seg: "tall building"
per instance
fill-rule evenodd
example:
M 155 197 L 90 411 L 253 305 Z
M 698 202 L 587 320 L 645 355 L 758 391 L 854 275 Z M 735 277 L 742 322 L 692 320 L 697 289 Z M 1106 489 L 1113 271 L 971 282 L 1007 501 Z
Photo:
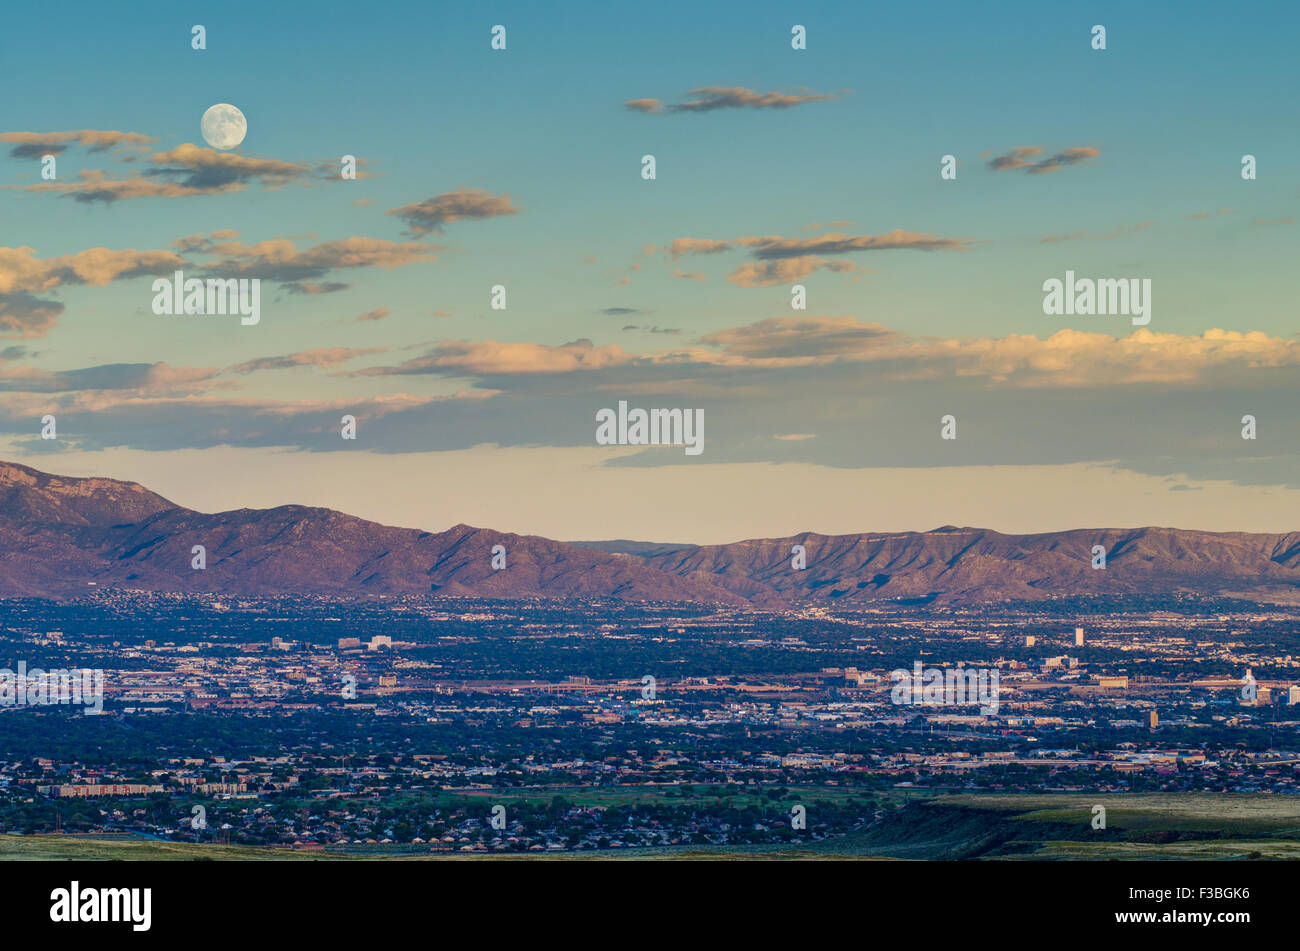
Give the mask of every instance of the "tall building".
M 1151 729 L 1156 729 L 1158 726 L 1158 714 L 1156 710 L 1152 710 L 1149 714 L 1149 725 Z
M 1036 637 L 1032 636 L 1026 636 L 1025 641 L 1025 646 L 1028 648 L 1034 647 L 1036 643 Z
M 1075 627 L 1075 646 L 1080 647 L 1084 646 L 1085 640 L 1084 629 L 1081 627 Z

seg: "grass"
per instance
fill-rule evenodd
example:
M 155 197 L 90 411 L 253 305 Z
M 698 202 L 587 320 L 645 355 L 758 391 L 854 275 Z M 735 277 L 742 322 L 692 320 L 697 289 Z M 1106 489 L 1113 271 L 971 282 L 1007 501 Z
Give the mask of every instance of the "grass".
M 800 845 L 646 848 L 574 853 L 468 854 L 418 852 L 419 847 L 356 847 L 337 852 L 296 852 L 285 848 L 165 842 L 130 836 L 0 836 L 0 860 L 337 861 L 455 861 L 514 860 L 529 861 L 712 860 L 732 861 L 894 859 L 935 860 L 1169 860 L 1300 859 L 1300 797 L 1240 794 L 952 794 L 936 795 L 899 792 L 864 794 L 891 805 L 883 819 L 864 831 Z M 556 794 L 582 806 L 618 806 L 642 802 L 773 804 L 765 795 L 746 790 L 724 798 L 703 794 L 699 785 L 691 796 L 669 795 L 670 789 L 443 790 L 436 798 L 448 805 L 472 801 L 547 804 Z M 858 800 L 865 792 L 842 787 L 791 787 L 785 802 L 845 802 Z M 1093 805 L 1106 806 L 1106 830 L 1092 829 Z

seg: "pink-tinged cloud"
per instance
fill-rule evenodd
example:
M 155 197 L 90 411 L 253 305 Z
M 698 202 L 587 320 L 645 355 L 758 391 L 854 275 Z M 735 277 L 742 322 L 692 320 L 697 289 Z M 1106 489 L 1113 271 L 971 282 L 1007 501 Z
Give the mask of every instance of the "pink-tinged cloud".
M 509 194 L 495 195 L 484 189 L 461 188 L 428 199 L 389 210 L 385 215 L 396 216 L 405 222 L 412 233 L 421 235 L 442 231 L 446 224 L 463 219 L 484 219 L 518 214 L 519 209 L 512 204 Z
M 193 234 L 184 236 L 174 241 L 172 246 L 182 252 L 207 252 L 211 250 L 217 241 L 223 241 L 235 239 L 240 236 L 240 232 L 232 229 L 220 229 L 207 234 Z
M 747 262 L 736 269 L 726 280 L 742 287 L 753 287 L 792 283 L 800 280 L 818 270 L 829 270 L 835 272 L 850 272 L 858 269 L 851 262 L 828 260 L 816 256 L 807 255 L 765 261 Z
M 717 253 L 731 249 L 732 245 L 728 241 L 707 239 L 682 238 L 671 241 L 667 248 L 667 254 L 675 261 L 684 255 L 693 254 L 710 254 Z
M 51 291 L 65 284 L 103 285 L 117 279 L 147 274 L 163 273 L 185 265 L 186 261 L 174 252 L 162 250 L 138 251 L 134 249 L 113 250 L 106 248 L 93 248 L 73 254 L 44 259 L 37 258 L 33 249 L 25 247 L 0 247 L 0 294 L 23 292 L 39 293 Z
M 142 399 L 139 393 L 129 390 L 71 388 L 52 397 L 39 390 L 19 392 L 0 397 L 0 419 L 26 418 L 46 412 L 87 412 L 106 413 L 112 411 L 171 413 L 197 421 L 213 414 L 228 414 L 228 418 L 248 422 L 265 418 L 295 419 L 329 413 L 334 415 L 330 425 L 337 425 L 337 413 L 342 411 L 370 419 L 431 405 L 465 400 L 480 401 L 499 395 L 495 390 L 475 390 L 429 396 L 425 395 L 397 394 L 360 400 L 353 398 L 290 401 L 265 398 L 231 398 L 219 395 L 198 396 L 188 393 Z M 206 431 L 202 438 L 214 444 L 227 444 L 229 431 Z M 286 439 L 273 445 L 293 445 L 294 439 Z M 257 435 L 255 428 L 244 435 Z
M 243 374 L 266 370 L 306 367 L 327 368 L 366 355 L 385 352 L 388 348 L 384 347 L 358 348 L 336 347 L 321 347 L 280 356 L 259 358 L 231 366 L 229 372 Z
M 856 236 L 834 233 L 806 239 L 789 239 L 777 237 L 755 237 L 734 239 L 736 244 L 750 248 L 753 256 L 761 260 L 798 257 L 806 255 L 830 255 L 866 251 L 907 249 L 924 251 L 947 250 L 957 251 L 966 250 L 972 241 L 968 238 L 946 238 L 931 234 L 895 230 L 886 234 L 875 236 L 866 235 Z
M 175 367 L 163 362 L 151 364 L 111 364 L 66 371 L 52 371 L 26 366 L 6 367 L 0 374 L 0 390 L 20 393 L 105 392 L 112 391 L 118 394 L 117 398 L 145 399 L 196 394 L 221 384 L 216 382 L 221 373 L 217 368 Z
M 583 339 L 557 346 L 527 343 L 511 343 L 492 341 L 443 341 L 426 354 L 393 367 L 371 368 L 359 371 L 357 375 L 397 375 L 439 373 L 446 375 L 472 375 L 477 376 L 554 374 L 588 370 L 602 370 L 627 364 L 635 358 L 616 345 L 597 347 L 589 340 Z
M 13 144 L 11 158 L 37 158 L 47 154 L 61 155 L 70 145 L 81 146 L 97 152 L 114 148 L 142 150 L 157 142 L 156 138 L 136 133 L 107 130 L 75 130 L 42 133 L 28 132 L 12 132 L 0 133 L 0 142 Z
M 296 281 L 284 284 L 285 290 L 295 294 L 316 295 L 340 292 L 348 289 L 352 285 L 341 282 L 330 282 L 316 283 Z
M 882 342 L 897 339 L 898 334 L 877 323 L 862 323 L 852 316 L 833 317 L 770 318 L 753 324 L 723 330 L 701 337 L 701 343 L 735 356 L 757 359 L 818 357 L 860 353 L 865 349 L 878 349 Z
M 743 287 L 765 286 L 797 281 L 820 269 L 849 273 L 861 269 L 847 262 L 826 260 L 824 256 L 883 250 L 960 251 L 968 249 L 972 242 L 970 238 L 948 238 L 932 234 L 896 230 L 880 235 L 850 235 L 834 232 L 810 238 L 786 238 L 779 235 L 748 236 L 725 240 L 694 238 L 675 238 L 665 246 L 647 246 L 643 252 L 652 253 L 661 250 L 673 261 L 687 255 L 715 254 L 739 248 L 746 249 L 757 261 L 739 266 L 727 279 Z M 674 271 L 676 277 L 703 277 Z
M 1044 148 L 1040 146 L 1019 146 L 989 160 L 987 165 L 994 171 L 1023 170 L 1030 174 L 1044 174 L 1082 163 L 1089 159 L 1100 157 L 1100 150 L 1092 147 L 1069 147 L 1043 159 Z
M 337 169 L 331 164 L 296 163 L 270 158 L 258 158 L 184 143 L 170 150 L 151 155 L 151 167 L 143 172 L 118 179 L 111 178 L 102 170 L 82 169 L 74 180 L 66 182 L 46 182 L 25 186 L 5 186 L 35 193 L 57 193 L 83 203 L 110 203 L 135 198 L 170 198 L 222 194 L 241 191 L 251 183 L 258 183 L 265 189 L 275 189 L 291 183 L 307 184 L 313 181 L 338 180 Z
M 936 385 L 963 377 L 995 387 L 1065 388 L 1156 383 L 1185 384 L 1231 372 L 1300 367 L 1300 340 L 1216 329 L 1197 335 L 1156 334 L 1144 328 L 1122 337 L 1067 328 L 1044 339 L 1028 334 L 994 338 L 934 338 L 906 336 L 876 323 L 860 322 L 854 317 L 774 318 L 705 335 L 696 346 L 636 354 L 613 345 L 597 347 L 585 339 L 559 346 L 491 341 L 444 341 L 425 354 L 396 366 L 367 368 L 351 376 L 425 374 L 487 378 L 499 384 L 502 379 L 581 373 L 613 385 L 635 367 L 638 388 L 681 383 L 693 377 L 692 368 L 742 370 L 807 369 L 814 383 L 819 369 L 838 364 L 871 364 L 873 378 L 885 381 L 934 380 Z
M 693 89 L 687 94 L 692 98 L 664 107 L 660 100 L 651 98 L 629 100 L 624 103 L 625 107 L 644 113 L 659 113 L 665 111 L 670 113 L 709 112 L 722 109 L 786 109 L 812 102 L 833 100 L 836 96 L 805 91 L 777 92 L 757 92 L 744 87 L 707 86 Z
M 1142 328 L 1124 337 L 1065 328 L 1043 339 L 1031 334 L 1015 334 L 999 338 L 930 338 L 905 336 L 876 323 L 864 323 L 850 317 L 774 318 L 710 334 L 700 340 L 708 350 L 670 354 L 674 365 L 687 360 L 731 366 L 774 367 L 817 367 L 832 363 L 875 363 L 888 380 L 931 379 L 937 382 L 960 377 L 982 379 L 988 383 L 1035 388 L 1160 383 L 1183 384 L 1203 379 L 1214 372 L 1300 367 L 1300 339 L 1272 337 L 1262 332 L 1243 332 L 1212 329 L 1197 335 L 1161 334 Z M 639 357 L 640 364 L 659 362 L 653 354 Z
M 435 247 L 419 242 L 396 242 L 366 237 L 354 236 L 349 238 L 326 242 L 300 250 L 287 238 L 272 239 L 251 245 L 235 241 L 215 243 L 209 252 L 218 258 L 205 268 L 219 274 L 259 278 L 272 281 L 298 284 L 308 293 L 300 282 L 319 278 L 334 270 L 369 267 L 394 268 L 414 263 L 436 260 Z
M 96 248 L 72 254 L 40 260 L 31 247 L 0 247 L 0 333 L 25 337 L 41 337 L 51 329 L 64 309 L 64 304 L 34 296 L 53 291 L 65 285 L 104 285 L 114 280 L 149 274 L 167 273 L 186 264 L 186 260 L 170 251 L 113 250 L 105 248 Z
M 42 337 L 52 329 L 65 308 L 61 302 L 40 299 L 25 293 L 0 294 L 0 334 L 25 338 Z

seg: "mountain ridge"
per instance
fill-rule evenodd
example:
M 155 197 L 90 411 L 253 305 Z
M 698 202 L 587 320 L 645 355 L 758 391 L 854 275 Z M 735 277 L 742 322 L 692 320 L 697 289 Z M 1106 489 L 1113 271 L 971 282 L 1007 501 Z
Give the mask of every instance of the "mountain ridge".
M 324 507 L 295 505 L 204 513 L 179 505 L 136 483 L 105 478 L 58 476 L 16 463 L 0 462 L 0 597 L 31 596 L 67 598 L 105 587 L 196 593 L 338 595 L 436 594 L 493 598 L 551 597 L 696 602 L 778 609 L 818 604 L 855 604 L 916 599 L 960 603 L 1037 599 L 1070 594 L 1236 594 L 1300 602 L 1300 533 L 1207 532 L 1160 527 L 1081 529 L 1020 535 L 948 525 L 926 532 L 866 532 L 832 536 L 811 532 L 713 545 L 679 545 L 626 540 L 570 543 L 459 524 L 438 532 L 388 526 Z M 193 546 L 205 547 L 206 569 L 191 568 Z M 505 547 L 506 570 L 492 569 L 493 547 Z M 803 545 L 807 567 L 794 570 L 792 548 Z M 1106 549 L 1106 568 L 1092 568 L 1095 545 Z

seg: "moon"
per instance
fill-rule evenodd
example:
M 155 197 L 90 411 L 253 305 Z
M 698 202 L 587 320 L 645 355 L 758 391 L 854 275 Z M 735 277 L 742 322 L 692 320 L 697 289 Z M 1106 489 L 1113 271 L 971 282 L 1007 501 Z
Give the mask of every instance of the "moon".
M 219 103 L 208 108 L 203 115 L 201 122 L 201 130 L 204 140 L 212 147 L 221 150 L 233 149 L 241 144 L 247 132 L 247 121 L 241 110 L 229 103 Z

